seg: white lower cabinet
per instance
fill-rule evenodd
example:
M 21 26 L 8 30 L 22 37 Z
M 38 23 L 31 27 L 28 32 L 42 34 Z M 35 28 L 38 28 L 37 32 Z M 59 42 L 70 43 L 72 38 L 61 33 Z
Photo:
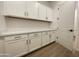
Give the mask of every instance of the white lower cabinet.
M 47 30 L 46 32 L 42 32 L 42 46 L 43 46 L 50 43 L 49 34 L 49 32 Z
M 4 42 L 5 45 L 3 47 L 3 41 L 0 40 L 0 54 L 3 54 L 4 51 L 5 55 L 5 56 L 11 57 L 16 56 L 21 56 L 25 54 L 29 53 L 37 49 L 50 43 L 54 41 L 55 41 L 56 37 L 56 35 L 55 31 L 46 31 L 42 32 L 31 33 L 27 34 L 17 35 L 2 37 L 5 39 Z M 0 37 L 0 39 L 1 39 L 1 38 Z
M 52 31 L 48 32 L 50 33 L 50 42 L 56 41 L 56 36 L 57 38 L 56 33 L 56 31 Z
M 41 33 L 33 33 L 29 34 L 29 52 L 33 51 L 41 47 Z
M 10 41 L 5 41 L 5 52 L 6 56 L 22 56 L 24 54 L 28 53 L 28 47 L 26 43 L 27 43 L 27 38 L 25 36 L 24 38 L 20 37 L 21 38 L 17 37 L 17 39 L 15 39 L 16 37 L 12 40 Z M 10 38 L 9 37 L 9 39 L 10 39 Z

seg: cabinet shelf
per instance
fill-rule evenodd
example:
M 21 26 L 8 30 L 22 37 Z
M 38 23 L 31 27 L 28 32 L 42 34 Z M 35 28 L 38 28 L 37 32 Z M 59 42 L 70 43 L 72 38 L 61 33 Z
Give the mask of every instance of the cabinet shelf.
M 4 15 L 5 17 L 9 17 L 21 19 L 23 19 L 27 20 L 25 19 L 37 21 L 47 22 L 51 23 L 53 21 L 46 20 L 36 19 L 32 18 L 25 16 L 27 17 L 23 16 L 25 17 L 21 16 L 11 15 Z

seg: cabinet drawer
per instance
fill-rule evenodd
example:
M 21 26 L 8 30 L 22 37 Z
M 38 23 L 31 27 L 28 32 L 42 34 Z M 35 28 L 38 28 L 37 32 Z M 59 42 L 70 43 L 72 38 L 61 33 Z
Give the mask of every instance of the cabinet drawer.
M 19 40 L 13 43 L 12 42 L 14 41 L 9 42 L 5 42 L 5 53 L 9 56 L 14 56 L 21 55 L 23 53 L 27 53 L 28 47 L 27 49 L 26 40 Z
M 49 39 L 49 32 L 48 31 L 46 32 L 42 32 L 42 39 Z
M 43 35 L 49 35 L 49 32 L 47 30 L 46 32 L 42 32 Z
M 5 37 L 5 41 L 10 41 L 13 40 L 11 41 L 16 40 L 23 39 L 27 39 L 27 35 L 15 35 L 13 36 L 9 36 Z
M 40 38 L 41 37 L 41 33 L 33 33 L 29 34 L 29 39 Z

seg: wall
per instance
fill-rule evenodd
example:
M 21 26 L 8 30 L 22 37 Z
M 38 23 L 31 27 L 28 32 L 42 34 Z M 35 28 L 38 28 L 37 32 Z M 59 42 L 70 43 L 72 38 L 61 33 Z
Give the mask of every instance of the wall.
M 11 32 L 20 31 L 26 31 L 31 30 L 29 31 L 33 30 L 36 30 L 49 29 L 50 25 L 50 24 L 51 23 L 38 21 L 32 20 L 25 19 L 27 20 L 22 19 L 10 18 L 7 17 L 6 19 L 7 27 L 7 31 L 11 31 L 9 32 L 13 31 Z
M 55 22 L 54 20 L 55 24 L 56 24 L 58 25 L 54 26 L 58 28 L 57 32 L 58 34 L 57 33 L 58 36 L 58 40 L 56 41 L 65 47 L 71 50 L 73 49 L 73 39 L 74 33 L 69 31 L 71 28 L 73 31 L 74 27 L 74 17 L 75 13 L 74 15 L 75 11 L 75 3 L 71 1 L 67 2 L 67 1 L 62 3 L 56 4 L 56 7 L 52 8 L 55 10 L 56 14 L 55 13 L 54 18 Z M 57 17 L 59 17 L 59 20 L 57 20 Z M 58 9 L 59 7 L 59 11 Z

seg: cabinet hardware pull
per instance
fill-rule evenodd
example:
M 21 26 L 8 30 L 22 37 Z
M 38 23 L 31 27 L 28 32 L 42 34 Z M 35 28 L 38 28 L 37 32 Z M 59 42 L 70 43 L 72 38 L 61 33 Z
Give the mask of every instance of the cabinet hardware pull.
M 26 12 L 24 12 L 25 17 L 26 16 Z
M 26 44 L 28 44 L 28 40 L 26 40 Z
M 46 18 L 47 20 L 47 17 Z
M 49 35 L 50 40 L 51 39 L 51 35 Z
M 16 42 L 18 41 L 14 41 L 12 42 L 7 43 L 9 44 L 18 43 Z
M 47 18 L 48 20 L 48 17 Z
M 28 13 L 27 11 L 27 15 L 28 17 Z
M 48 18 L 49 17 L 46 17 L 46 21 Z
M 29 44 L 31 44 L 31 40 L 29 40 Z
M 17 36 L 16 38 L 15 36 L 15 40 L 21 39 L 21 36 Z

